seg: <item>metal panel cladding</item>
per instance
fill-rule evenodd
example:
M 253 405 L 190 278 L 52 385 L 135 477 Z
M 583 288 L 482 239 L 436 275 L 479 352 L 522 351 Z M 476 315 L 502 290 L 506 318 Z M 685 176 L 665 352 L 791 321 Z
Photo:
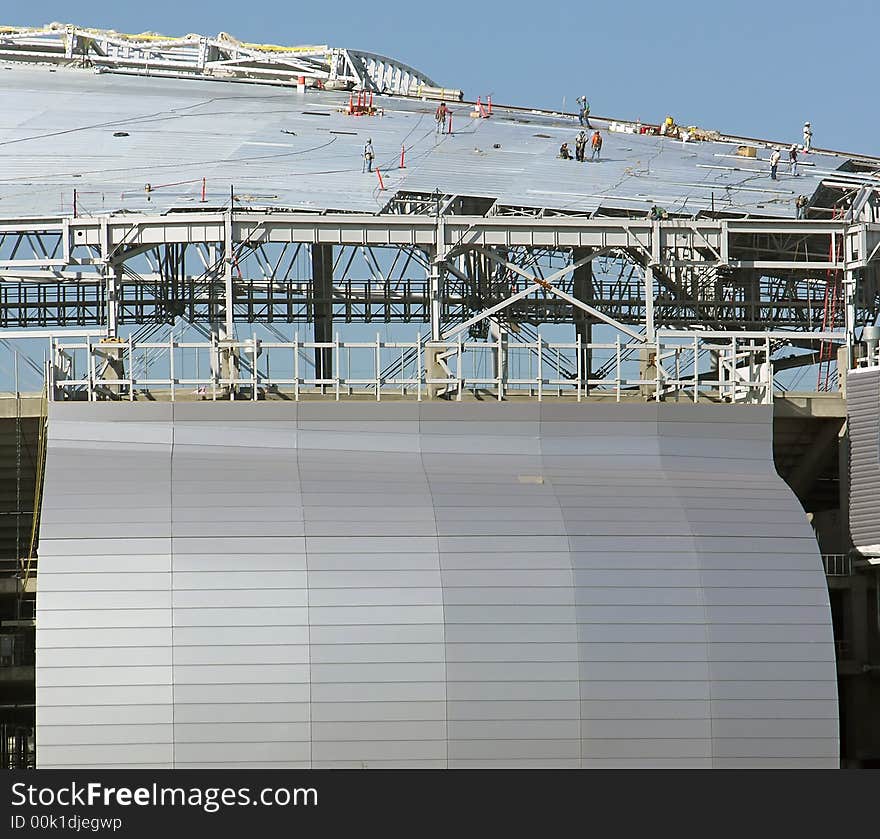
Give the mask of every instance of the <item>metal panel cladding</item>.
M 850 441 L 850 484 L 849 517 L 852 542 L 865 555 L 880 555 L 880 367 L 849 371 L 847 378 L 847 394 L 848 426 Z
M 825 767 L 838 765 L 836 677 L 828 596 L 817 545 L 796 499 L 772 468 L 770 409 L 762 406 L 410 403 L 387 404 L 53 404 L 41 535 L 37 681 L 39 766 L 404 767 Z

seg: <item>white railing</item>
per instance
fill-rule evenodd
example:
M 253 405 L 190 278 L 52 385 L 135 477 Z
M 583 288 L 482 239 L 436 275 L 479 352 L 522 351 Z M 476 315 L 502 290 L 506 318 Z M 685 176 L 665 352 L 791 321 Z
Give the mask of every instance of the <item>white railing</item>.
M 491 341 L 445 340 L 385 341 L 377 334 L 375 341 L 266 341 L 254 336 L 245 340 L 136 342 L 131 339 L 115 341 L 53 339 L 48 370 L 50 399 L 136 399 L 139 391 L 172 399 L 259 399 L 274 391 L 298 399 L 307 394 L 319 393 L 340 398 L 366 394 L 377 400 L 396 394 L 422 399 L 441 396 L 460 400 L 467 391 L 480 391 L 500 400 L 517 395 L 538 399 L 568 397 L 579 401 L 590 396 L 604 396 L 618 401 L 629 396 L 658 400 L 772 403 L 773 393 L 772 367 L 767 363 L 769 339 L 745 339 L 713 333 L 710 338 L 694 334 L 659 335 L 657 340 L 604 343 L 546 342 L 539 335 L 532 341 Z M 330 372 L 322 373 L 314 358 L 330 353 Z

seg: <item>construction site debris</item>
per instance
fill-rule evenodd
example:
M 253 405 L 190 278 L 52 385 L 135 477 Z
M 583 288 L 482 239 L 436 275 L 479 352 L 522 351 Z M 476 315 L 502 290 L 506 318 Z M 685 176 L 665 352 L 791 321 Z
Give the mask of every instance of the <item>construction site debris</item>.
M 384 115 L 384 109 L 374 107 L 373 102 L 373 93 L 362 90 L 357 92 L 357 98 L 355 102 L 354 93 L 350 93 L 348 104 L 346 108 L 339 109 L 340 112 L 352 116 L 379 116 Z
M 462 102 L 464 95 L 463 91 L 459 89 L 450 89 L 439 87 L 435 87 L 423 84 L 419 84 L 416 88 L 416 95 L 424 99 L 437 99 Z

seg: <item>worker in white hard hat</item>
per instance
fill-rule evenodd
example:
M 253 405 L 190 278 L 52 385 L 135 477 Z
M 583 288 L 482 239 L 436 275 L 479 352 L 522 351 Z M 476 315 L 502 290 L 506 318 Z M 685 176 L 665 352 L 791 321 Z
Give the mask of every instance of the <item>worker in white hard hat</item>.
M 367 171 L 372 172 L 372 168 L 374 157 L 375 157 L 371 141 L 369 137 L 364 147 L 363 155 L 364 161 L 364 167 Z
M 589 120 L 590 109 L 590 105 L 586 95 L 577 97 L 576 101 L 579 105 L 578 116 L 581 127 L 587 127 L 592 129 L 592 126 Z
M 803 142 L 804 151 L 809 152 L 811 147 L 812 135 L 813 134 L 810 122 L 808 121 L 804 123 L 803 134 L 804 144 Z
M 796 144 L 792 144 L 789 150 L 789 154 L 790 174 L 795 177 L 798 176 L 798 149 Z
M 777 168 L 781 156 L 778 148 L 773 147 L 770 157 L 770 178 L 777 181 Z

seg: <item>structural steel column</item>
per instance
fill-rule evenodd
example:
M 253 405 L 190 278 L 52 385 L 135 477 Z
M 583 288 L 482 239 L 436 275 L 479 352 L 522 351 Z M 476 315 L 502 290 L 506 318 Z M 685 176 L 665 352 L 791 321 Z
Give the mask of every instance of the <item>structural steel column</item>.
M 436 341 L 440 340 L 441 334 L 442 291 L 444 272 L 439 263 L 439 257 L 435 257 L 431 264 L 429 280 L 430 282 L 430 314 L 431 340 Z
M 592 351 L 587 347 L 592 340 L 592 319 L 585 311 L 577 307 L 573 307 L 576 340 L 580 337 L 581 347 L 581 354 L 580 365 L 582 372 L 582 377 L 585 382 L 590 378 L 592 359 Z M 573 296 L 580 301 L 592 305 L 594 300 L 592 260 L 575 269 L 573 273 Z M 574 248 L 572 258 L 576 262 L 589 256 L 592 248 Z M 589 386 L 585 384 L 585 390 L 589 390 Z
M 232 225 L 232 206 L 226 215 L 225 224 L 224 260 L 224 319 L 221 325 L 219 339 L 229 341 L 234 340 L 234 304 L 233 281 L 233 268 L 235 260 Z M 222 377 L 233 381 L 237 379 L 237 352 L 229 347 L 220 351 Z M 235 385 L 230 385 L 230 392 L 234 390 Z
M 122 265 L 105 262 L 103 270 L 106 283 L 105 295 L 106 303 L 106 336 L 96 350 L 98 358 L 102 359 L 100 378 L 110 383 L 125 378 L 123 345 L 118 337 L 119 303 L 118 299 L 122 284 Z M 122 385 L 106 384 L 106 391 L 118 397 L 122 391 Z
M 655 293 L 655 282 L 653 266 L 649 263 L 644 269 L 645 323 L 645 337 L 647 341 L 655 341 L 654 305 Z
M 314 342 L 319 343 L 328 343 L 333 341 L 333 246 L 324 244 L 311 244 L 313 317 L 314 323 Z M 316 378 L 329 378 L 333 377 L 332 360 L 332 348 L 314 348 Z
M 845 318 L 847 361 L 847 371 L 853 363 L 854 332 L 856 327 L 856 279 L 855 272 L 850 268 L 846 268 L 844 272 L 843 285 L 845 308 Z
M 114 337 L 118 336 L 119 302 L 119 295 L 121 290 L 123 270 L 121 264 L 108 264 L 104 267 L 106 282 L 106 315 L 107 337 Z

